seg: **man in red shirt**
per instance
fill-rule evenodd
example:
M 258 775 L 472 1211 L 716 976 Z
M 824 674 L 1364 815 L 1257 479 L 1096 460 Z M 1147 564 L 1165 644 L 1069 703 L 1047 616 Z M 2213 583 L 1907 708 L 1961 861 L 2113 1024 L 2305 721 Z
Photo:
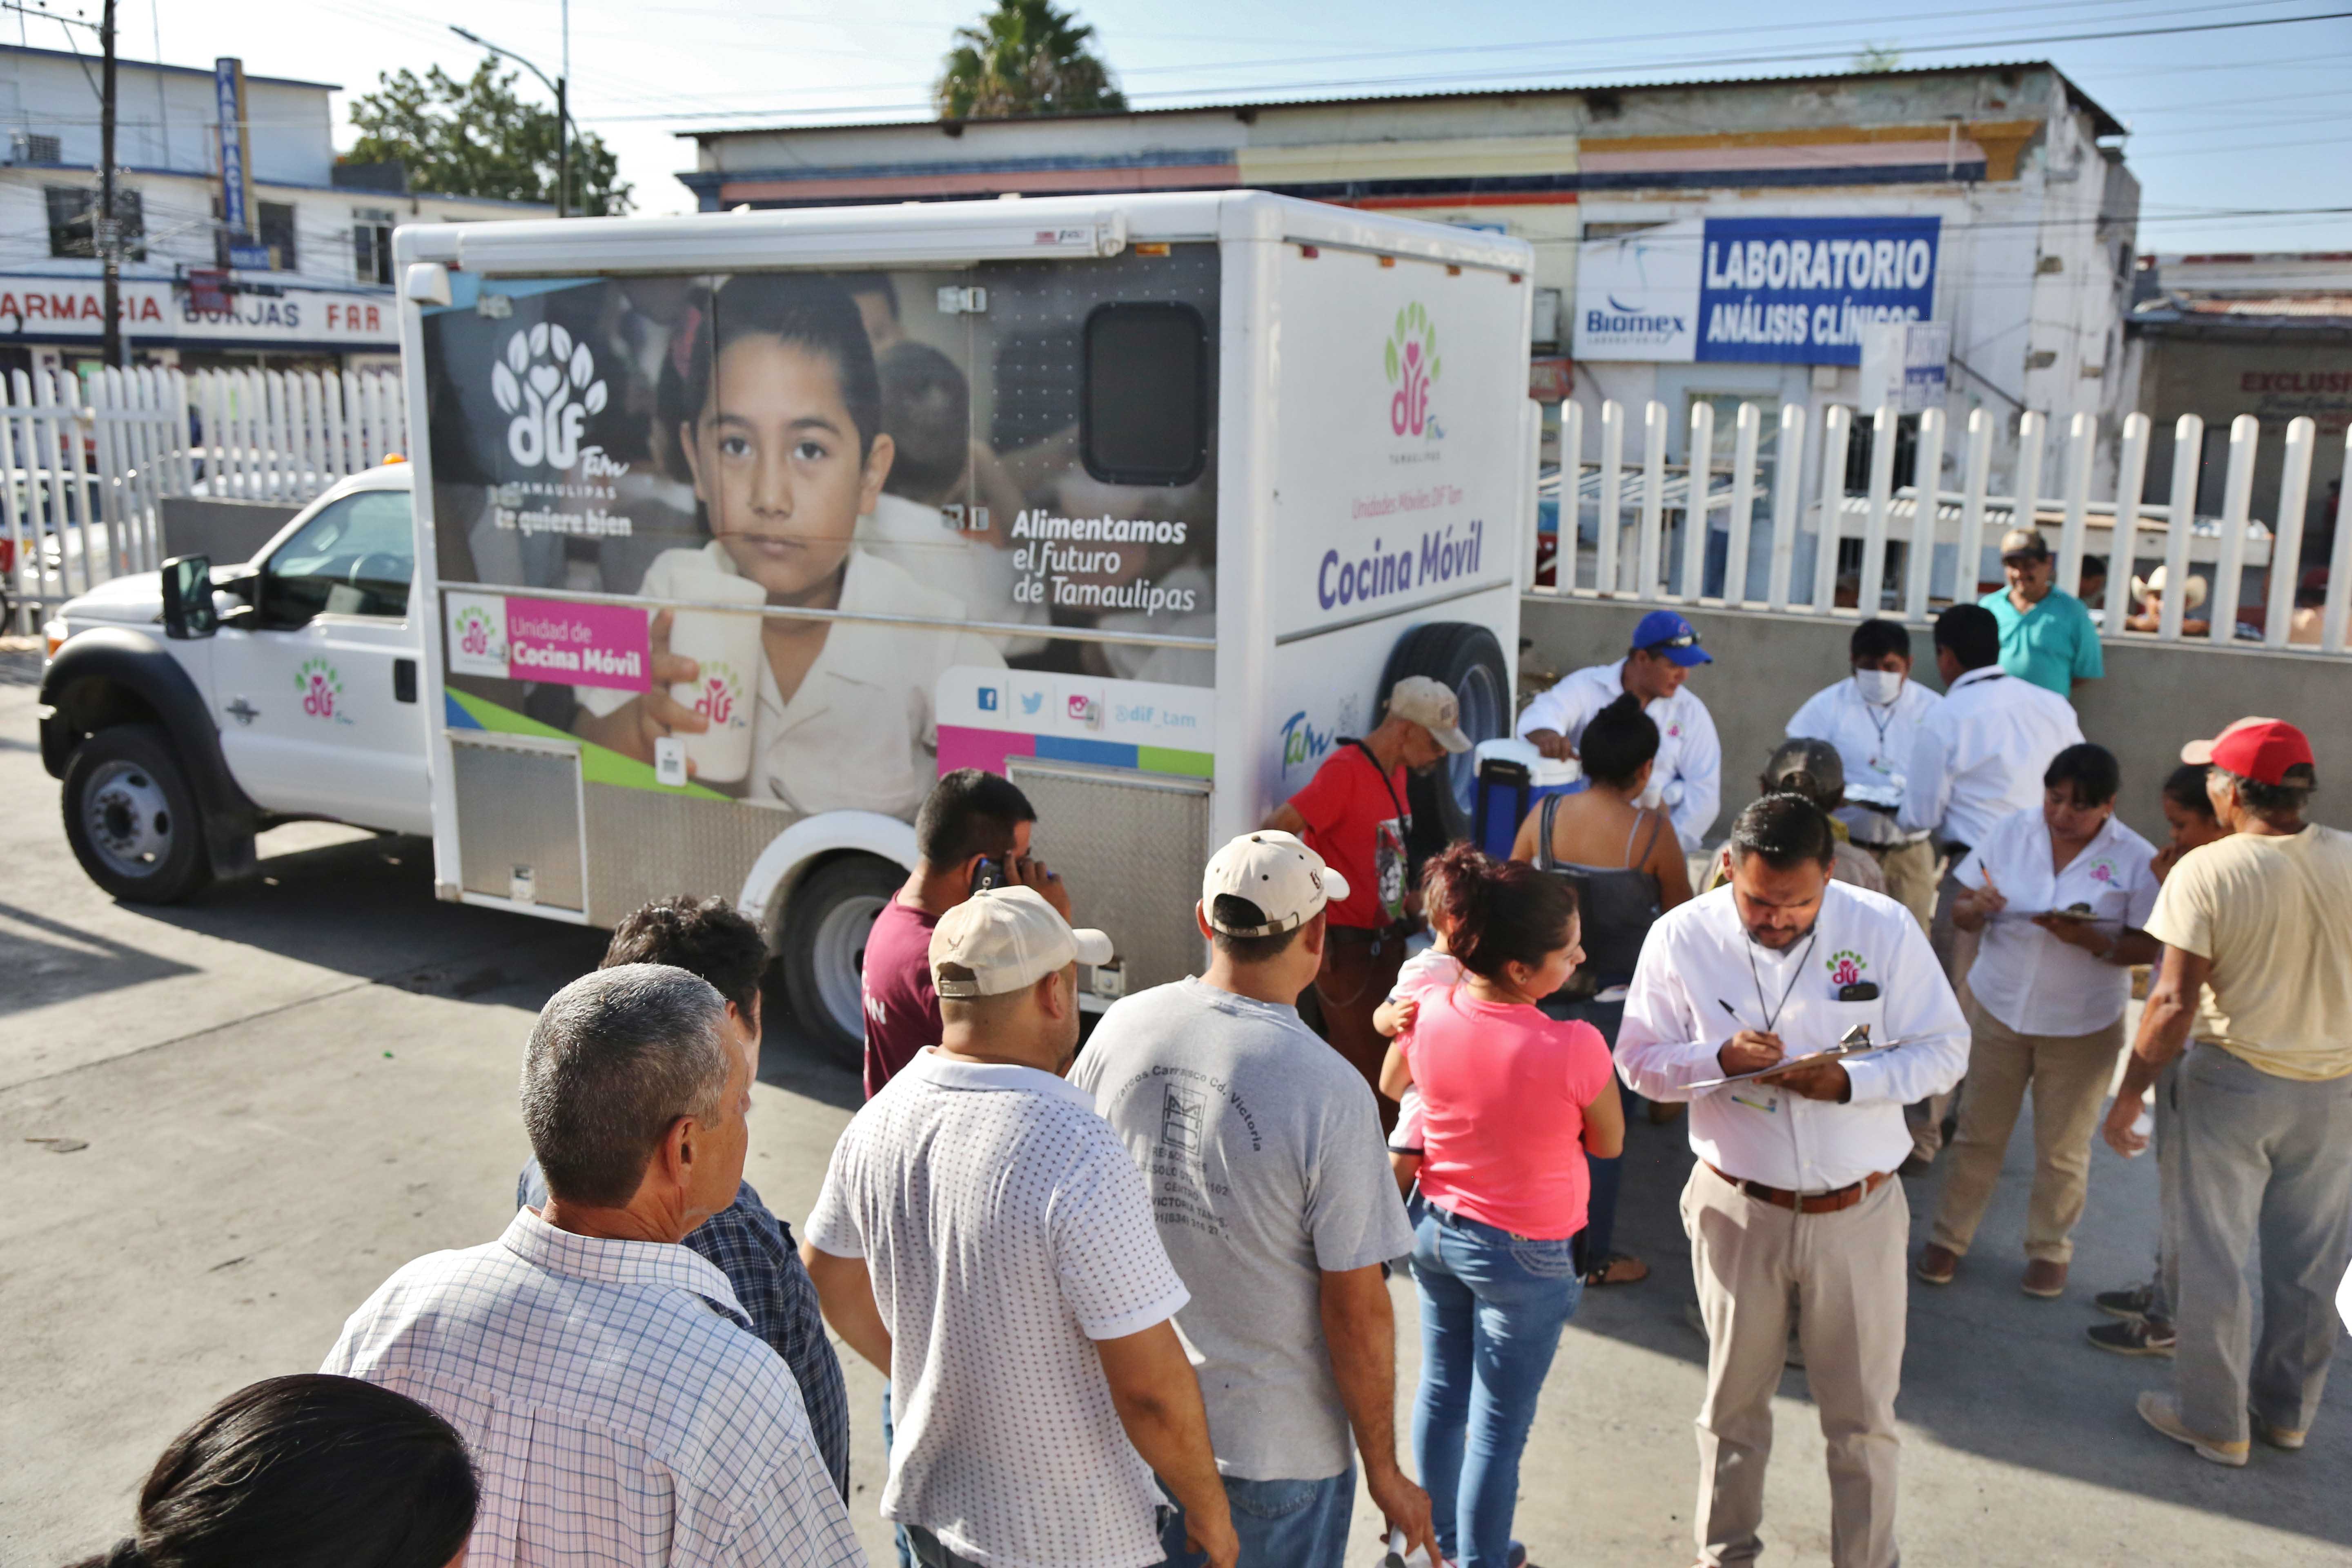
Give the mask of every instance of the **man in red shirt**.
M 865 1024 L 864 1089 L 869 1100 L 923 1047 L 940 1042 L 942 1018 L 928 961 L 930 936 L 940 915 L 970 899 L 980 862 L 992 862 L 998 883 L 1034 888 L 1067 921 L 1071 904 L 1062 881 L 1028 853 L 1035 812 L 1024 795 L 1008 778 L 970 767 L 943 775 L 924 801 L 915 821 L 919 859 L 906 883 L 876 920 L 865 946 L 861 983 Z
M 1399 681 L 1391 692 L 1383 722 L 1360 740 L 1343 740 L 1306 786 L 1265 818 L 1265 826 L 1297 834 L 1345 878 L 1350 894 L 1328 907 L 1328 935 L 1321 969 L 1314 984 L 1328 1041 L 1362 1072 L 1376 1091 L 1387 1042 L 1372 1026 L 1372 1016 L 1395 983 L 1409 933 L 1406 772 L 1432 768 L 1448 753 L 1466 752 L 1472 743 L 1460 728 L 1456 695 L 1439 681 L 1417 675 Z M 1395 1102 L 1381 1099 L 1383 1126 L 1394 1122 Z

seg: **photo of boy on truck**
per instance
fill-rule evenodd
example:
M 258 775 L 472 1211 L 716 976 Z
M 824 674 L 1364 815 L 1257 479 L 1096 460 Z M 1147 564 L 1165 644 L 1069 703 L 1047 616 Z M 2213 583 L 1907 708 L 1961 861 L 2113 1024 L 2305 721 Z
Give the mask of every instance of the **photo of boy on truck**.
M 860 516 L 873 512 L 894 459 L 892 437 L 881 431 L 881 392 L 874 355 L 856 304 L 834 279 L 809 274 L 751 274 L 730 279 L 673 341 L 660 408 L 698 503 L 708 544 L 662 552 L 634 590 L 647 599 L 698 600 L 697 583 L 715 574 L 756 583 L 769 605 L 947 621 L 967 618 L 965 605 L 856 544 Z M 937 775 L 932 695 L 940 676 L 952 666 L 1002 666 L 1002 658 L 987 639 L 961 630 L 766 616 L 761 619 L 748 795 L 804 812 L 854 808 L 909 815 Z M 652 686 L 639 694 L 583 688 L 572 728 L 586 740 L 648 763 L 661 737 L 706 732 L 712 720 L 677 700 L 675 689 L 700 685 L 700 666 L 669 647 L 676 613 L 665 608 L 651 618 Z

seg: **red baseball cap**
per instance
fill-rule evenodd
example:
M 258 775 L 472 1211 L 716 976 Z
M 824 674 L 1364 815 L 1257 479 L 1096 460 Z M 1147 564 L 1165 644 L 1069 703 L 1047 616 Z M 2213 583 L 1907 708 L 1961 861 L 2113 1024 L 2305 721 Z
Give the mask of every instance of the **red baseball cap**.
M 2292 769 L 2316 770 L 2314 753 L 2305 732 L 2288 722 L 2269 718 L 2249 717 L 2233 722 L 2213 739 L 2191 742 L 2183 747 L 2179 756 L 2185 763 L 2217 766 L 2241 777 L 2273 785 L 2287 783 L 2286 775 Z

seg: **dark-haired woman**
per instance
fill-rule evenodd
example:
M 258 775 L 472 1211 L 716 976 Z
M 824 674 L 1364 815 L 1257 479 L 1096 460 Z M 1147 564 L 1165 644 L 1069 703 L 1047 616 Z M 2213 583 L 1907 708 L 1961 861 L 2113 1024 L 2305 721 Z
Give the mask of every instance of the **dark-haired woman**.
M 919 584 L 903 569 L 854 545 L 860 516 L 874 510 L 894 459 L 893 441 L 881 428 L 881 394 L 874 356 L 856 303 L 835 281 L 819 276 L 746 274 L 728 281 L 677 345 L 662 400 L 712 542 L 700 549 L 666 550 L 648 568 L 637 594 L 649 598 L 838 611 L 848 616 L 963 619 L 964 602 Z M 1002 667 L 1003 657 L 988 640 L 968 633 L 865 620 L 767 617 L 761 622 L 759 668 L 741 689 L 755 705 L 748 795 L 803 812 L 856 808 L 910 817 L 939 773 L 933 691 L 952 666 Z M 665 609 L 651 618 L 651 689 L 637 694 L 583 686 L 574 726 L 584 738 L 647 763 L 659 738 L 706 731 L 711 720 L 672 694 L 714 673 L 669 649 L 674 614 Z M 749 580 L 760 592 L 711 585 L 713 577 Z
M 355 1379 L 301 1373 L 258 1382 L 226 1397 L 171 1443 L 141 1489 L 136 1531 L 79 1568 L 461 1568 L 478 1502 L 476 1477 L 460 1438 L 442 1417 L 399 1393 Z
M 2129 996 L 2129 965 L 2157 959 L 2159 945 L 2142 930 L 2157 896 L 2153 846 L 2113 816 L 2120 771 L 2112 752 L 2083 742 L 2060 751 L 2044 773 L 2044 804 L 2000 820 L 1959 868 L 1956 925 L 1983 934 L 1970 973 L 1972 1043 L 1949 1171 L 1917 1273 L 1927 1283 L 1948 1283 L 1969 1246 L 1999 1176 L 2011 1135 L 2029 1087 L 2034 1100 L 2035 1165 L 2025 1234 L 2024 1293 L 2043 1299 L 2063 1295 L 2072 1253 L 2071 1233 L 2084 1205 L 2092 1139 L 2124 1040 L 2123 1017 Z
M 1414 1410 L 1414 1450 L 1444 1556 L 1465 1568 L 1507 1568 L 1522 1451 L 1561 1331 L 1581 1296 L 1572 1239 L 1585 1224 L 1590 1182 L 1585 1155 L 1610 1159 L 1622 1152 L 1623 1125 L 1606 1044 L 1588 1023 L 1550 1019 L 1535 1004 L 1558 990 L 1580 959 L 1575 897 L 1566 883 L 1516 860 L 1459 879 L 1451 946 L 1467 973 L 1462 985 L 1427 994 L 1384 1064 L 1381 1090 L 1394 1098 L 1417 1086 L 1423 1100 L 1422 1213 L 1413 1257 L 1423 1321 L 1423 1363 Z
M 1584 957 L 1562 994 L 1547 1002 L 1549 1012 L 1592 1023 L 1613 1050 L 1625 991 L 1650 929 L 1661 914 L 1693 897 L 1682 847 L 1664 814 L 1638 805 L 1652 776 L 1660 742 L 1657 726 L 1630 693 L 1605 706 L 1586 726 L 1579 757 L 1589 786 L 1579 794 L 1549 796 L 1522 823 L 1511 857 L 1566 879 L 1577 890 Z M 1586 1286 L 1635 1283 L 1648 1277 L 1647 1264 L 1613 1248 L 1613 1226 L 1620 1188 L 1621 1161 L 1594 1159 L 1588 1228 L 1579 1241 L 1580 1271 Z

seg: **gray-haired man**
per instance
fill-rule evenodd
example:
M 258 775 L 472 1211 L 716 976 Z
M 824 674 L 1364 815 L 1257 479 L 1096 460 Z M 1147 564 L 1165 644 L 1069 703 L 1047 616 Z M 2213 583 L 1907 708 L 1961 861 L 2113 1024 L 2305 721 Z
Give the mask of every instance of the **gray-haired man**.
M 616 1565 L 863 1564 L 865 1558 L 812 1437 L 798 1389 L 785 1365 L 752 1333 L 727 1276 L 678 1241 L 736 1195 L 746 1146 L 751 1064 L 727 1042 L 724 1001 L 705 980 L 668 965 L 627 964 L 583 975 L 548 1002 L 528 1043 L 521 1078 L 522 1117 L 550 1193 L 540 1210 L 522 1209 L 495 1243 L 425 1256 L 397 1271 L 350 1320 L 320 1370 L 390 1386 L 429 1405 L 460 1431 L 481 1475 L 483 1503 L 470 1542 L 471 1561 L 491 1565 L 585 1555 Z

